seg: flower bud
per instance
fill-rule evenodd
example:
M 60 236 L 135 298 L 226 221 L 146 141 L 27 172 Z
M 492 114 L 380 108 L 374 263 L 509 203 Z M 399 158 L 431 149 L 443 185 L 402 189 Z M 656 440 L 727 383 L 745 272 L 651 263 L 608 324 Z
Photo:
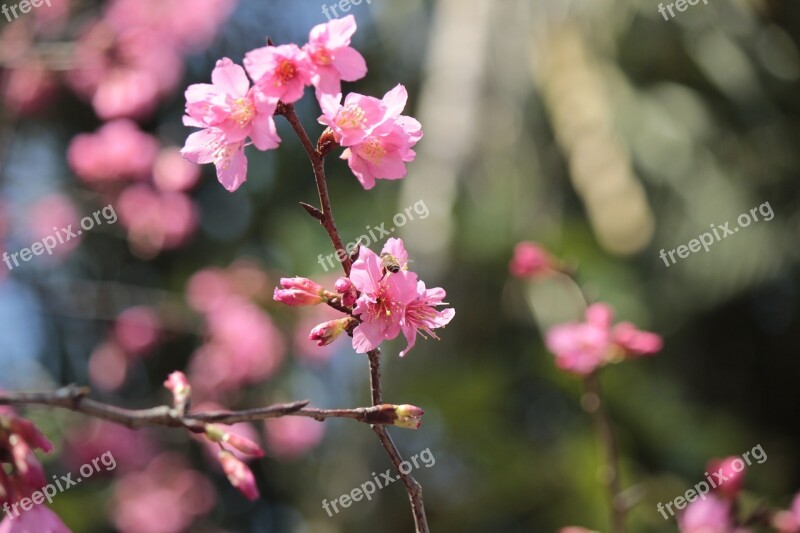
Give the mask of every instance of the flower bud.
M 281 278 L 280 283 L 282 288 L 276 288 L 273 295 L 274 300 L 292 306 L 302 306 L 315 305 L 325 302 L 327 298 L 326 292 L 323 287 L 313 281 L 306 278 L 296 277 L 292 278 Z
M 352 307 L 355 305 L 357 298 L 357 292 L 355 287 L 350 279 L 346 277 L 340 277 L 336 282 L 334 288 L 341 296 L 341 302 L 346 307 Z
M 334 133 L 330 128 L 326 128 L 323 132 L 318 140 L 317 145 L 317 151 L 323 156 L 324 156 L 331 152 L 337 145 Z
M 343 332 L 352 325 L 357 324 L 357 321 L 352 317 L 349 316 L 344 318 L 333 320 L 319 324 L 313 328 L 309 336 L 309 340 L 316 341 L 318 346 L 324 346 L 331 343 Z
M 205 428 L 205 435 L 211 441 L 217 443 L 224 443 L 234 448 L 243 454 L 261 458 L 264 456 L 264 452 L 258 444 L 247 438 L 232 432 L 227 431 L 221 426 L 214 424 L 207 424 Z
M 191 395 L 191 387 L 185 375 L 179 371 L 173 371 L 168 377 L 164 384 L 165 387 L 172 392 L 175 406 L 177 408 L 183 410 L 187 404 Z
M 259 492 L 252 472 L 246 464 L 236 458 L 231 452 L 225 451 L 221 451 L 218 455 L 218 459 L 230 483 L 235 487 L 250 500 L 253 501 L 259 497 Z
M 419 429 L 421 422 L 421 418 L 425 412 L 420 408 L 412 405 L 404 404 L 396 407 L 395 412 L 397 418 L 394 422 L 395 426 L 411 429 Z

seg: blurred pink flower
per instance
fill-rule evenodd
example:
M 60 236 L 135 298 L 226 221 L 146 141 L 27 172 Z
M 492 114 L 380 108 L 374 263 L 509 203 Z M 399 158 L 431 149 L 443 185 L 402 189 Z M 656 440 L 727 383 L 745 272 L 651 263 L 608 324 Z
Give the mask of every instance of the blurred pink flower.
M 734 528 L 730 504 L 713 496 L 709 496 L 705 499 L 699 499 L 689 504 L 685 510 L 678 518 L 678 523 L 681 533 L 733 533 Z
M 55 95 L 58 85 L 55 75 L 42 63 L 34 58 L 22 64 L 11 66 L 3 70 L 0 76 L 0 87 L 2 87 L 4 103 L 12 112 L 23 115 L 28 115 L 38 112 L 49 104 Z
M 50 37 L 56 35 L 62 31 L 68 21 L 71 0 L 48 0 L 47 5 L 47 9 L 37 9 L 33 10 L 33 15 L 35 23 L 35 29 L 38 34 Z
M 775 514 L 772 519 L 772 526 L 780 533 L 800 533 L 800 493 L 798 493 L 793 500 L 792 506 L 789 510 L 781 511 Z
M 77 472 L 82 465 L 89 463 L 106 452 L 111 452 L 117 464 L 113 471 L 114 475 L 121 475 L 125 473 L 139 470 L 148 464 L 157 454 L 157 450 L 154 438 L 147 429 L 133 430 L 114 423 L 98 420 L 91 420 L 71 427 L 66 436 L 66 445 L 62 457 L 69 470 Z
M 306 53 L 294 44 L 276 46 L 268 46 L 249 51 L 245 54 L 244 65 L 248 73 L 255 83 L 258 92 L 269 100 L 278 99 L 287 104 L 295 102 L 302 97 L 305 87 L 311 84 L 312 70 L 312 65 Z
M 290 417 L 271 418 L 265 420 L 265 435 L 267 450 L 270 455 L 282 460 L 293 460 L 301 457 L 320 444 L 324 435 L 325 429 L 324 424 L 310 418 L 289 416 Z
M 45 237 L 54 235 L 63 237 L 62 228 L 67 229 L 71 228 L 74 235 L 51 249 L 52 255 L 43 252 L 43 256 L 62 258 L 66 257 L 80 245 L 81 239 L 79 223 L 80 219 L 79 214 L 72 201 L 68 196 L 55 193 L 38 200 L 30 207 L 28 214 L 28 237 L 33 241 L 40 240 Z
M 338 103 L 341 93 L 341 81 L 355 81 L 364 77 L 367 71 L 366 63 L 362 55 L 356 50 L 350 46 L 351 38 L 357 28 L 354 15 L 348 16 L 315 26 L 310 32 L 309 41 L 303 48 L 307 55 L 312 66 L 312 83 L 316 88 L 316 94 L 319 101 L 328 96 L 333 96 Z
M 137 255 L 147 258 L 155 257 L 163 250 L 175 249 L 183 245 L 193 233 L 197 226 L 198 218 L 196 207 L 188 195 L 178 192 L 160 192 L 147 185 L 141 184 L 134 184 L 123 190 L 118 199 L 119 219 L 128 230 L 128 238 L 132 249 Z
M 716 492 L 727 498 L 732 500 L 737 497 L 744 483 L 746 464 L 742 458 L 738 456 L 732 456 L 722 459 L 716 459 L 709 462 L 706 469 L 714 478 L 717 482 Z M 716 473 L 722 473 L 722 478 L 713 475 Z M 734 466 L 734 465 L 738 466 L 738 472 Z
M 0 533 L 72 533 L 70 529 L 64 524 L 57 514 L 52 511 L 45 505 L 35 505 L 28 511 L 24 511 L 17 517 L 7 516 L 0 524 Z
M 116 120 L 105 124 L 92 134 L 79 134 L 71 141 L 67 154 L 69 164 L 79 178 L 90 184 L 126 179 L 140 180 L 149 178 L 158 152 L 159 143 L 154 137 L 141 131 L 133 122 L 126 120 Z
M 115 390 L 121 387 L 124 383 L 126 379 L 128 371 L 128 359 L 124 351 L 113 342 L 105 342 L 96 347 L 92 352 L 89 358 L 88 365 L 88 374 L 91 382 L 95 387 L 105 390 Z
M 99 117 L 106 120 L 123 117 L 142 119 L 148 117 L 155 109 L 160 98 L 172 92 L 180 81 L 183 71 L 183 62 L 178 52 L 169 46 L 152 46 L 163 39 L 164 34 L 151 27 L 130 25 L 124 30 L 116 29 L 104 22 L 98 22 L 88 27 L 76 44 L 74 63 L 76 67 L 67 73 L 67 81 L 78 95 L 90 101 Z
M 195 311 L 203 313 L 209 313 L 216 307 L 222 304 L 222 302 L 233 294 L 233 290 L 230 281 L 222 269 L 212 268 L 208 268 L 197 272 L 190 278 L 187 284 L 187 299 L 189 304 Z
M 198 518 L 208 513 L 213 507 L 216 497 L 213 486 L 207 478 L 198 472 L 188 468 L 183 457 L 173 453 L 163 453 L 154 459 L 146 468 L 126 475 L 116 483 L 112 500 L 111 518 L 118 529 L 123 533 L 177 533 L 189 530 L 192 523 Z
M 537 243 L 529 241 L 524 241 L 519 243 L 515 247 L 513 257 L 509 264 L 510 273 L 514 276 L 520 278 L 525 278 L 534 277 L 551 273 L 557 268 L 557 263 L 544 248 Z
M 190 163 L 180 155 L 180 149 L 176 147 L 168 147 L 160 151 L 154 165 L 153 174 L 153 182 L 158 189 L 165 192 L 182 192 L 191 189 L 197 182 L 200 176 L 200 170 L 198 166 Z
M 145 306 L 136 306 L 127 309 L 118 315 L 114 325 L 114 339 L 117 345 L 129 355 L 134 356 L 141 356 L 148 355 L 156 346 L 159 340 L 160 322 L 158 314 L 153 308 Z
M 209 310 L 206 317 L 210 340 L 195 352 L 190 363 L 190 380 L 195 388 L 212 397 L 219 393 L 239 388 L 243 385 L 262 382 L 272 376 L 282 361 L 285 349 L 283 340 L 267 314 L 251 303 L 238 297 L 230 297 L 222 300 L 213 308 Z
M 581 375 L 586 375 L 603 365 L 631 357 L 654 354 L 662 348 L 661 338 L 657 335 L 637 330 L 631 323 L 621 323 L 612 329 L 613 311 L 611 307 L 601 302 L 588 307 L 586 311 L 586 321 L 581 323 L 568 323 L 552 327 L 547 333 L 546 342 L 548 349 L 555 354 L 557 366 L 564 370 Z

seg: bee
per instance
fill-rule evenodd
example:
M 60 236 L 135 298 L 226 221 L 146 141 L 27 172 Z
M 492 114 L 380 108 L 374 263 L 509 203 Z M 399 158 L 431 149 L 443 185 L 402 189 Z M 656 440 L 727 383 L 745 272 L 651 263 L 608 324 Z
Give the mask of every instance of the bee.
M 397 258 L 388 253 L 383 253 L 380 255 L 381 263 L 381 267 L 387 272 L 393 273 L 397 273 L 401 270 L 402 266 Z

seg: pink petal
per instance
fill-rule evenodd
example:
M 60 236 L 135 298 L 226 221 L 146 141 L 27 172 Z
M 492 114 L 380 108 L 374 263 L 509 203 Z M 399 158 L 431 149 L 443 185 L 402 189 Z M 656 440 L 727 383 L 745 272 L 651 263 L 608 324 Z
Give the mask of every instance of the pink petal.
M 217 165 L 217 175 L 220 182 L 228 191 L 232 192 L 236 190 L 246 181 L 247 167 L 247 159 L 244 153 L 243 146 L 240 146 L 234 153 L 227 165 L 221 163 Z
M 351 47 L 346 47 L 337 51 L 332 63 L 338 72 L 341 78 L 345 81 L 355 81 L 362 78 L 366 75 L 367 67 L 365 59 L 358 51 Z
M 250 135 L 254 145 L 260 150 L 267 150 L 277 148 L 280 143 L 280 138 L 278 135 L 272 114 L 259 114 L 254 118 Z
M 217 61 L 216 66 L 212 72 L 212 82 L 224 92 L 236 97 L 244 97 L 250 88 L 250 83 L 243 67 L 234 63 L 227 57 Z

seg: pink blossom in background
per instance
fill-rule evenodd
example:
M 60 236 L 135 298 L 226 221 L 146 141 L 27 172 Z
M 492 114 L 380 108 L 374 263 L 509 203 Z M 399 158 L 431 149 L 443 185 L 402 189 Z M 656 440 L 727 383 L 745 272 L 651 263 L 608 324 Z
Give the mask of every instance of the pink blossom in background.
M 772 521 L 772 526 L 780 533 L 800 533 L 800 492 L 794 498 L 791 508 L 788 510 L 780 511 L 773 516 Z
M 220 305 L 233 294 L 233 288 L 226 274 L 222 269 L 214 268 L 207 268 L 196 273 L 189 279 L 186 290 L 188 304 L 196 311 L 202 313 L 209 313 L 216 307 Z
M 115 0 L 110 2 L 103 18 L 112 27 L 121 32 L 131 27 L 148 27 L 160 35 L 159 45 L 163 47 L 169 47 L 182 53 L 199 51 L 207 47 L 211 42 L 235 6 L 235 0 L 192 0 L 192 9 L 186 9 L 185 0 Z
M 178 192 L 160 192 L 147 185 L 135 184 L 124 189 L 117 200 L 120 222 L 128 229 L 128 239 L 134 253 L 145 258 L 155 257 L 163 250 L 172 250 L 182 245 L 193 235 L 198 223 L 198 215 L 196 207 L 188 195 Z
M 699 499 L 689 504 L 685 510 L 678 518 L 678 523 L 681 533 L 734 533 L 734 526 L 731 514 L 731 508 L 729 503 L 713 496 L 707 496 L 705 500 Z
M 70 167 L 80 179 L 90 184 L 94 184 L 122 179 L 143 180 L 150 176 L 159 150 L 159 143 L 154 137 L 141 131 L 133 122 L 126 120 L 116 120 L 103 125 L 94 133 L 79 134 L 71 142 L 67 152 L 67 156 Z
M 77 472 L 81 466 L 88 463 L 108 451 L 112 453 L 117 465 L 109 474 L 120 475 L 142 469 L 157 455 L 157 446 L 153 436 L 148 429 L 132 430 L 120 425 L 105 421 L 92 419 L 78 425 L 72 426 L 66 435 L 66 443 L 62 458 L 70 471 Z M 105 469 L 101 468 L 99 475 L 105 473 Z
M 0 88 L 3 94 L 3 102 L 10 111 L 22 115 L 28 115 L 33 114 L 41 110 L 51 103 L 55 96 L 58 85 L 55 74 L 35 58 L 22 64 L 12 66 L 3 70 L 0 74 Z
M 147 26 L 133 26 L 122 32 L 103 22 L 97 22 L 87 28 L 76 44 L 74 63 L 75 68 L 67 72 L 67 82 L 78 95 L 90 102 L 99 117 L 106 120 L 123 117 L 139 119 L 147 118 L 155 109 L 160 99 L 176 89 L 183 73 L 183 61 L 178 52 L 168 46 L 152 46 L 163 38 L 163 34 Z
M 233 291 L 237 295 L 243 298 L 254 301 L 268 301 L 270 294 L 270 282 L 268 277 L 264 270 L 256 261 L 245 259 L 238 259 L 228 266 L 226 270 L 226 274 Z
M 124 533 L 177 533 L 189 530 L 191 525 L 198 519 L 211 511 L 216 501 L 216 495 L 212 484 L 203 474 L 189 468 L 182 456 L 174 453 L 164 453 L 156 457 L 145 469 L 127 474 L 116 483 L 112 499 L 110 516 L 117 528 Z
M 114 339 L 117 345 L 130 356 L 141 356 L 148 355 L 156 346 L 159 340 L 161 322 L 155 309 L 145 306 L 136 306 L 127 309 L 119 314 L 114 324 Z
M 69 20 L 71 0 L 48 0 L 47 9 L 33 9 L 34 24 L 37 34 L 47 36 L 54 36 L 61 32 L 64 28 Z
M 265 419 L 265 436 L 268 454 L 280 460 L 292 460 L 300 458 L 319 445 L 322 440 L 325 431 L 324 424 L 310 418 L 289 416 L 285 417 Z
M 45 505 L 35 505 L 28 511 L 23 511 L 18 517 L 12 518 L 8 515 L 0 524 L 0 533 L 73 533 L 59 517 Z
M 651 333 L 639 331 L 629 323 L 621 323 L 612 329 L 613 311 L 611 307 L 601 302 L 588 307 L 586 311 L 586 321 L 581 323 L 570 323 L 554 326 L 546 333 L 546 346 L 556 357 L 556 365 L 563 370 L 582 375 L 588 375 L 601 366 L 627 358 L 657 353 L 662 348 L 662 342 L 659 336 Z
M 354 15 L 348 16 L 315 26 L 310 33 L 308 42 L 303 48 L 307 55 L 312 66 L 312 75 L 311 80 L 316 89 L 317 98 L 321 101 L 328 96 L 333 96 L 338 102 L 341 92 L 341 81 L 355 81 L 364 77 L 367 71 L 366 63 L 362 55 L 356 50 L 350 46 L 351 39 L 357 28 Z
M 709 462 L 706 469 L 709 473 L 716 473 L 721 471 L 726 480 L 718 483 L 715 491 L 724 497 L 731 499 L 735 499 L 742 488 L 745 477 L 745 470 L 747 465 L 741 457 L 737 456 L 732 456 L 721 459 L 716 459 Z M 738 473 L 734 468 L 734 462 L 741 468 Z
M 92 352 L 89 358 L 88 365 L 88 373 L 91 384 L 95 387 L 104 390 L 116 390 L 122 386 L 126 379 L 128 371 L 128 358 L 125 352 L 113 342 L 105 342 L 96 347 Z
M 529 278 L 552 273 L 557 267 L 557 261 L 542 247 L 537 243 L 529 241 L 525 241 L 518 243 L 515 247 L 513 257 L 509 264 L 509 270 L 512 275 L 519 278 Z
M 198 390 L 212 398 L 221 393 L 239 388 L 245 385 L 262 382 L 272 376 L 278 368 L 284 357 L 285 347 L 283 339 L 268 314 L 246 300 L 236 297 L 224 299 L 208 312 L 206 316 L 209 340 L 195 352 L 190 363 L 190 381 Z
M 28 235 L 32 241 L 41 239 L 46 236 L 59 233 L 63 236 L 62 228 L 71 228 L 76 235 L 52 248 L 52 255 L 43 252 L 42 257 L 49 257 L 64 258 L 79 247 L 83 235 L 78 235 L 80 218 L 78 211 L 68 196 L 61 194 L 52 194 L 35 202 L 30 206 L 26 220 L 28 224 Z
M 287 104 L 295 102 L 301 98 L 306 86 L 311 85 L 312 75 L 312 65 L 306 53 L 293 43 L 279 46 L 267 46 L 250 51 L 245 54 L 244 65 L 247 72 L 254 81 L 258 91 L 268 99 L 277 99 Z
M 200 168 L 196 165 L 190 163 L 180 155 L 180 149 L 176 147 L 169 147 L 161 150 L 156 158 L 153 171 L 153 183 L 160 191 L 169 192 L 183 192 L 192 188 L 198 182 L 200 175 Z

